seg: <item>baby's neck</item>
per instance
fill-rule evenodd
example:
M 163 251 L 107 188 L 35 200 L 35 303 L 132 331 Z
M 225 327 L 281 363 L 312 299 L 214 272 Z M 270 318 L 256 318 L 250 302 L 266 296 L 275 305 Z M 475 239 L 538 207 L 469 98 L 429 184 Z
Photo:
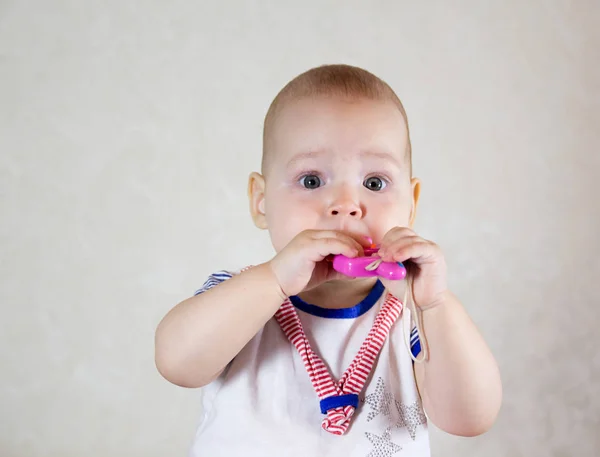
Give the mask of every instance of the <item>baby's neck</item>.
M 367 296 L 374 286 L 377 280 L 376 278 L 366 278 L 344 281 L 332 281 L 324 283 L 317 287 L 299 294 L 300 298 L 307 303 L 315 305 L 323 308 L 334 309 L 349 308 L 355 306 Z

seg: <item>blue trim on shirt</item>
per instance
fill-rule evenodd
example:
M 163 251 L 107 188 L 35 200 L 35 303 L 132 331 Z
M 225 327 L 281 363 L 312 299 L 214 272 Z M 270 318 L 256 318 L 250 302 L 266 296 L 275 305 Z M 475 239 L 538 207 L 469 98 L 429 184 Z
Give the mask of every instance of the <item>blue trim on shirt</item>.
M 411 349 L 412 355 L 416 358 L 419 354 L 421 351 L 421 344 L 419 340 L 417 340 L 412 346 L 411 344 Z
M 207 291 L 219 284 L 229 279 L 233 276 L 230 272 L 222 270 L 212 274 L 208 278 L 200 289 L 196 291 L 194 295 L 198 295 Z
M 290 296 L 289 299 L 296 308 L 307 313 L 318 317 L 340 319 L 348 319 L 358 317 L 370 310 L 381 297 L 385 289 L 381 281 L 377 280 L 376 284 L 366 297 L 361 302 L 354 306 L 349 308 L 333 309 L 324 308 L 307 303 L 297 296 Z
M 322 414 L 327 414 L 328 410 L 339 407 L 350 406 L 357 408 L 358 406 L 359 397 L 358 394 L 346 394 L 342 395 L 334 395 L 326 398 L 320 401 L 320 408 Z
M 418 331 L 416 327 L 413 327 L 413 328 L 410 334 L 410 339 L 411 347 L 419 338 Z

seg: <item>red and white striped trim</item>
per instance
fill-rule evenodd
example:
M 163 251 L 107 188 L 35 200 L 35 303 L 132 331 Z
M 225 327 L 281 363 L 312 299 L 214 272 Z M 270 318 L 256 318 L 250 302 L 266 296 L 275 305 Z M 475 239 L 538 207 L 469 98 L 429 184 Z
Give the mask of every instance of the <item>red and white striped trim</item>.
M 320 400 L 333 396 L 337 396 L 349 394 L 360 394 L 371 372 L 376 359 L 392 326 L 402 312 L 402 305 L 398 299 L 389 293 L 385 301 L 377 315 L 374 324 L 354 359 L 339 381 L 335 382 L 324 363 L 313 351 L 303 329 L 300 319 L 293 305 L 289 299 L 284 302 L 276 313 L 275 317 L 287 337 L 297 349 L 303 361 L 314 388 Z M 331 433 L 342 436 L 348 428 L 355 409 L 353 406 L 340 406 L 328 410 L 326 416 L 322 422 L 322 428 Z

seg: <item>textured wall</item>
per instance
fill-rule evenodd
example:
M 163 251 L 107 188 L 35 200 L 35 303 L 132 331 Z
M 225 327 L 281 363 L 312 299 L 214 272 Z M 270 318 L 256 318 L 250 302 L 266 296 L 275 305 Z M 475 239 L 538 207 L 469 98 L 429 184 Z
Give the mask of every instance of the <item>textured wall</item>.
M 493 431 L 477 439 L 460 439 L 432 431 L 433 456 L 600 456 L 599 249 L 600 113 L 600 7 L 597 1 L 410 2 L 406 1 L 342 2 L 303 2 L 81 1 L 1 1 L 0 6 L 0 455 L 8 457 L 141 456 L 184 455 L 197 423 L 199 392 L 180 389 L 161 379 L 153 367 L 153 332 L 158 321 L 170 307 L 193 292 L 214 268 L 232 268 L 266 260 L 272 251 L 265 235 L 251 226 L 245 195 L 247 173 L 259 167 L 261 122 L 271 98 L 288 79 L 314 65 L 342 62 L 364 66 L 389 81 L 406 104 L 413 132 L 415 170 L 425 185 L 416 229 L 444 247 L 451 270 L 451 282 L 489 342 L 501 366 L 505 391 L 503 410 Z

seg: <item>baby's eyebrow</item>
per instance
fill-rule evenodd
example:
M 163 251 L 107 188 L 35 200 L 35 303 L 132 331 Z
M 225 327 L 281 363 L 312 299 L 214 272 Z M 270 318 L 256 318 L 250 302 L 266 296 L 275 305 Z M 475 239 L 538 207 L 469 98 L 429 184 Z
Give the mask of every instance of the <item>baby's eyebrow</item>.
M 361 157 L 370 157 L 386 161 L 398 168 L 401 168 L 402 166 L 399 160 L 390 153 L 370 150 L 365 150 L 360 152 Z
M 398 168 L 403 168 L 399 160 L 391 154 L 386 152 L 371 150 L 364 150 L 358 154 L 363 158 L 372 158 L 385 161 Z M 305 152 L 299 153 L 292 157 L 287 164 L 287 168 L 293 168 L 297 163 L 305 160 L 316 159 L 324 155 L 326 151 L 322 150 L 313 150 Z
M 315 159 L 323 155 L 325 151 L 317 150 L 313 150 L 309 151 L 296 154 L 287 164 L 287 168 L 292 168 L 299 162 L 309 159 Z

